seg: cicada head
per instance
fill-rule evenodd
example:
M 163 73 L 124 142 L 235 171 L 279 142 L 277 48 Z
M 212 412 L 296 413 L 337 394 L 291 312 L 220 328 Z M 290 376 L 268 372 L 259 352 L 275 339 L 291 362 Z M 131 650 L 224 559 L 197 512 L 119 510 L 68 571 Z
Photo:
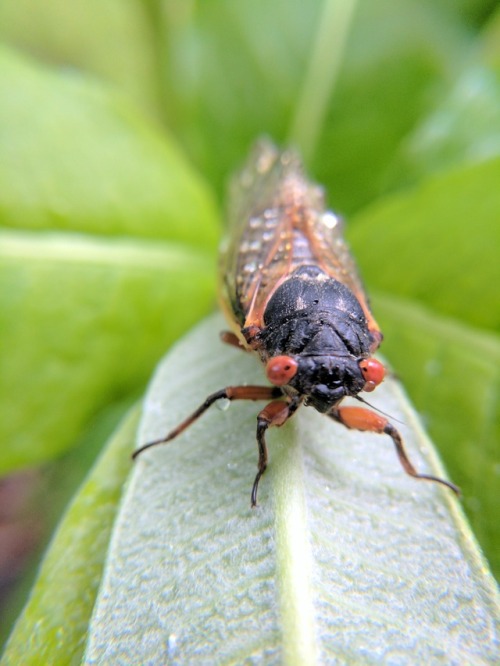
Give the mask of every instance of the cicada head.
M 278 386 L 290 387 L 299 394 L 305 396 L 305 402 L 321 413 L 327 412 L 344 398 L 348 396 L 355 396 L 362 391 L 373 391 L 383 380 L 385 372 L 384 366 L 374 358 L 355 358 L 351 356 L 291 356 L 281 355 L 268 359 L 266 366 L 266 374 L 270 382 Z

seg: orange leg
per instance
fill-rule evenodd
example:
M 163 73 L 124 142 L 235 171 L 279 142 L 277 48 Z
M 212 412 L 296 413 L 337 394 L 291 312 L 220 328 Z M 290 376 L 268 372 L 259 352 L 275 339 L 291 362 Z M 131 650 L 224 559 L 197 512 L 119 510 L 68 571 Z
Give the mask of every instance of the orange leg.
M 225 343 L 238 348 L 244 351 L 250 351 L 250 349 L 246 348 L 238 337 L 234 332 L 230 331 L 222 331 L 220 334 L 221 341 Z
M 151 442 L 147 443 L 139 448 L 132 454 L 133 460 L 144 451 L 156 445 L 168 442 L 174 439 L 193 423 L 212 405 L 219 400 L 226 399 L 231 400 L 266 400 L 281 397 L 283 392 L 277 387 L 255 386 L 239 386 L 235 387 L 227 387 L 216 392 L 207 397 L 205 401 L 187 418 L 165 436 Z
M 395 427 L 384 417 L 364 408 L 356 407 L 337 407 L 328 415 L 351 429 L 374 432 L 374 433 L 387 434 L 391 437 L 395 446 L 398 457 L 403 468 L 407 474 L 413 477 L 437 482 L 446 486 L 452 490 L 458 495 L 460 495 L 460 489 L 449 481 L 433 476 L 418 473 L 409 459 L 405 450 L 401 436 Z
M 251 495 L 251 507 L 257 506 L 257 494 L 259 482 L 267 467 L 268 458 L 267 447 L 265 439 L 265 434 L 268 428 L 272 426 L 281 426 L 290 418 L 300 405 L 301 399 L 292 399 L 289 403 L 282 400 L 275 400 L 270 403 L 258 414 L 257 421 L 257 440 L 259 453 L 258 464 L 258 471 L 253 484 Z

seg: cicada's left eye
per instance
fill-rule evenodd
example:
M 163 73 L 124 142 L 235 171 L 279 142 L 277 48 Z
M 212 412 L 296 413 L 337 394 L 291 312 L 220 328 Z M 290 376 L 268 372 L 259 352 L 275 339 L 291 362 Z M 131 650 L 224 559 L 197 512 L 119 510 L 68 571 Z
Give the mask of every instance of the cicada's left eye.
M 269 359 L 266 365 L 266 376 L 271 383 L 277 386 L 282 386 L 288 383 L 297 373 L 298 365 L 296 361 L 291 357 L 283 355 L 284 356 L 277 356 Z
M 385 368 L 380 362 L 373 358 L 368 358 L 359 362 L 359 366 L 365 380 L 365 384 L 363 388 L 364 391 L 369 392 L 373 391 L 383 380 L 385 376 Z

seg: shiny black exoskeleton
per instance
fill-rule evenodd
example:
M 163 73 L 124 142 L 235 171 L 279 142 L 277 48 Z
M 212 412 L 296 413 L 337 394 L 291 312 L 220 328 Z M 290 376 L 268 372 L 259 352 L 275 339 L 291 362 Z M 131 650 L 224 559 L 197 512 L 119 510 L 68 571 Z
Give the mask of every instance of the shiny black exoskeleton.
M 300 394 L 306 396 L 306 402 L 324 414 L 344 397 L 356 395 L 362 390 L 366 381 L 359 367 L 359 360 L 369 357 L 373 339 L 368 330 L 366 318 L 357 299 L 347 287 L 327 275 L 317 266 L 308 265 L 297 268 L 284 283 L 278 287 L 268 302 L 264 314 L 265 326 L 258 335 L 260 346 L 267 357 L 282 355 L 292 356 L 298 363 L 298 372 L 288 384 Z

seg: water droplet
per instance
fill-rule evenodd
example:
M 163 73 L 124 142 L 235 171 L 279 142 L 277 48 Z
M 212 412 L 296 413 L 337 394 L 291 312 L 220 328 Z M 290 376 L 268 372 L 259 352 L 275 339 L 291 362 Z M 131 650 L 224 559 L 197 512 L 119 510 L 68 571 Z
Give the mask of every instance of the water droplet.
M 177 636 L 174 634 L 170 634 L 167 640 L 167 649 L 168 655 L 170 659 L 173 658 L 176 652 L 177 644 Z
M 249 221 L 249 226 L 251 229 L 255 229 L 259 228 L 262 224 L 262 220 L 258 217 L 251 217 Z
M 225 398 L 218 401 L 217 402 L 217 408 L 221 411 L 226 411 L 229 407 L 231 403 L 230 399 Z
M 339 221 L 339 220 L 336 215 L 332 212 L 331 211 L 327 211 L 322 217 L 322 221 L 323 225 L 327 227 L 329 229 L 333 229 L 338 225 Z

